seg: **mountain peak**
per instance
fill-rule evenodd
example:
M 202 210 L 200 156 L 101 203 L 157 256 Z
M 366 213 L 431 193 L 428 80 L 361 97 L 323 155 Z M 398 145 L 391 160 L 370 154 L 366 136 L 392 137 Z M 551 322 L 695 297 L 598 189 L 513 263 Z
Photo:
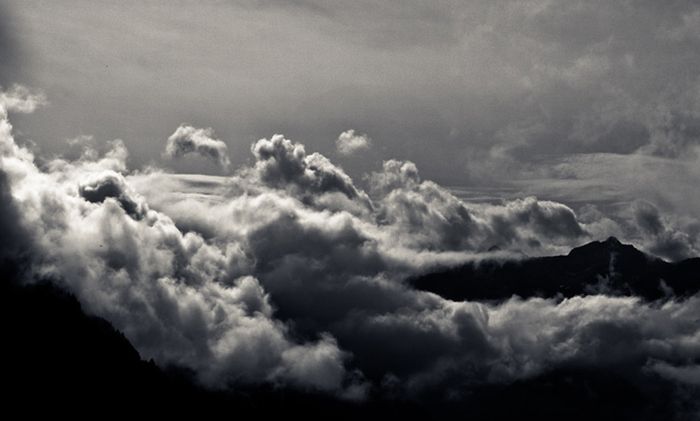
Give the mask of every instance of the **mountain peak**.
M 657 257 L 648 254 L 638 249 L 633 245 L 620 242 L 617 238 L 612 236 L 603 241 L 594 241 L 573 249 L 569 252 L 568 256 L 576 259 L 583 263 L 589 265 L 593 262 L 604 262 L 614 258 L 617 266 L 622 265 L 638 266 L 641 267 L 646 264 L 645 262 L 661 260 Z
M 572 250 L 566 255 L 525 258 L 517 260 L 486 260 L 477 264 L 472 262 L 459 267 L 424 275 L 411 281 L 412 285 L 418 289 L 432 292 L 454 301 L 507 299 L 515 295 L 525 298 L 536 296 L 549 297 L 599 294 L 642 297 L 649 300 L 656 300 L 670 295 L 689 296 L 700 292 L 700 284 L 697 280 L 697 274 L 700 270 L 700 258 L 692 259 L 679 263 L 670 263 L 639 250 L 630 244 L 625 244 L 613 236 L 601 241 L 593 241 Z
M 609 246 L 619 246 L 623 244 L 616 238 L 617 237 L 612 236 L 610 236 L 602 243 Z
M 615 236 L 611 236 L 603 241 L 594 241 L 575 248 L 570 251 L 568 255 L 571 256 L 586 256 L 591 257 L 594 255 L 608 255 L 613 252 L 621 252 L 630 255 L 644 255 L 644 253 L 635 248 L 633 245 L 621 243 Z

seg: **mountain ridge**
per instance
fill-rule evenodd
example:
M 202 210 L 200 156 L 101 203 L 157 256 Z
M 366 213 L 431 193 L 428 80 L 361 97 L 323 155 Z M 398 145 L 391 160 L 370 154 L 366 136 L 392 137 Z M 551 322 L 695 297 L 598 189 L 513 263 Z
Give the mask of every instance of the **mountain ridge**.
M 536 257 L 508 260 L 489 259 L 476 263 L 472 262 L 414 277 L 408 280 L 408 284 L 417 289 L 435 293 L 445 298 L 458 301 L 467 300 L 504 300 L 516 295 L 523 298 L 534 297 L 568 297 L 601 293 L 618 296 L 636 296 L 652 301 L 670 296 L 685 297 L 700 291 L 700 258 L 692 258 L 677 262 L 669 262 L 641 251 L 629 244 L 622 243 L 614 236 L 602 241 L 595 241 L 573 248 L 567 255 Z

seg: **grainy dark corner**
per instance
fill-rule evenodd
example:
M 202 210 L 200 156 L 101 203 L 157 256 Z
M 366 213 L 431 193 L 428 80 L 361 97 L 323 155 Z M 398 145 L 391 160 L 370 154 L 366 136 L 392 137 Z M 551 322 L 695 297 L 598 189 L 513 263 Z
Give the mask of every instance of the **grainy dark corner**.
M 0 383 L 4 419 L 190 416 L 194 419 L 507 420 L 700 420 L 700 2 L 688 0 L 381 0 L 205 0 L 201 1 L 5 0 L 0 3 Z

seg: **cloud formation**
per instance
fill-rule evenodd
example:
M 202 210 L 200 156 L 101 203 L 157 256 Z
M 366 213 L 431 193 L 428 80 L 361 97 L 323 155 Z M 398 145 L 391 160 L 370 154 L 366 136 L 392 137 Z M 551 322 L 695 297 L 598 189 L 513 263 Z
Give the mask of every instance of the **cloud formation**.
M 251 146 L 251 151 L 256 160 L 255 166 L 251 170 L 250 176 L 269 187 L 283 189 L 289 191 L 292 196 L 300 198 L 304 202 L 320 202 L 321 207 L 332 206 L 333 201 L 340 206 L 347 206 L 363 208 L 370 207 L 369 200 L 364 192 L 359 191 L 354 185 L 350 177 L 341 169 L 333 164 L 325 157 L 318 153 L 307 155 L 304 146 L 287 139 L 282 135 L 277 134 L 268 139 L 260 139 Z
M 183 124 L 177 128 L 175 132 L 168 138 L 165 151 L 164 156 L 170 158 L 179 158 L 187 155 L 194 154 L 199 155 L 216 163 L 224 170 L 228 170 L 230 163 L 227 146 L 224 142 L 213 137 L 213 130 L 209 128 L 196 128 L 192 126 Z
M 105 171 L 90 178 L 79 186 L 79 195 L 89 202 L 96 203 L 104 202 L 108 198 L 113 198 L 119 203 L 126 213 L 135 218 L 142 218 L 147 212 L 147 206 L 143 202 L 136 198 L 127 185 L 124 178 L 121 174 L 111 171 Z
M 43 93 L 32 91 L 22 85 L 15 84 L 8 90 L 3 90 L 0 85 L 0 109 L 4 112 L 32 113 L 39 107 L 47 103 L 46 97 Z
M 368 177 L 370 192 L 364 192 L 338 167 L 319 153 L 307 154 L 304 146 L 278 135 L 255 142 L 251 149 L 255 162 L 227 177 L 183 176 L 154 169 L 134 173 L 126 167 L 127 149 L 118 141 L 103 155 L 86 154 L 75 160 L 55 158 L 38 166 L 32 153 L 16 144 L 6 112 L 0 121 L 0 164 L 3 224 L 19 227 L 11 236 L 18 246 L 0 249 L 8 258 L 21 254 L 30 260 L 26 280 L 51 278 L 74 293 L 88 311 L 106 318 L 126 335 L 143 356 L 165 366 L 172 364 L 192 369 L 203 384 L 221 388 L 263 383 L 325 392 L 356 400 L 376 392 L 416 398 L 432 393 L 446 399 L 468 393 L 478 385 L 505 384 L 569 367 L 606 368 L 631 377 L 659 375 L 688 383 L 700 358 L 699 297 L 648 304 L 635 297 L 512 298 L 500 303 L 455 302 L 409 287 L 404 279 L 427 270 L 486 258 L 517 259 L 520 253 L 545 254 L 566 250 L 587 240 L 599 221 L 584 221 L 569 206 L 532 197 L 494 204 L 465 203 L 434 182 L 423 180 L 413 162 L 390 160 Z M 656 236 L 668 231 L 668 225 L 653 210 L 641 204 L 634 213 L 638 226 Z
M 336 145 L 338 152 L 342 155 L 351 155 L 370 148 L 372 143 L 370 138 L 365 134 L 355 133 L 354 128 L 341 133 L 336 141 Z
M 237 140 L 281 130 L 287 133 L 304 133 L 307 150 L 324 150 L 342 129 L 357 128 L 372 134 L 380 159 L 399 157 L 415 162 L 425 176 L 445 184 L 498 185 L 524 179 L 547 190 L 553 179 L 527 178 L 543 167 L 541 156 L 585 156 L 595 170 L 610 163 L 604 154 L 616 154 L 622 157 L 665 158 L 681 172 L 684 159 L 698 143 L 698 75 L 688 71 L 700 63 L 696 22 L 700 13 L 693 1 L 639 2 L 580 0 L 469 2 L 446 0 L 430 3 L 389 1 L 380 6 L 363 1 L 360 6 L 310 0 L 287 5 L 277 2 L 230 2 L 184 7 L 166 15 L 151 7 L 116 7 L 106 15 L 98 4 L 80 7 L 47 6 L 39 10 L 21 1 L 5 6 L 28 53 L 42 52 L 33 66 L 21 66 L 27 74 L 52 83 L 46 86 L 55 105 L 46 110 L 46 121 L 17 120 L 23 132 L 30 133 L 40 146 L 56 148 L 56 141 L 76 135 L 69 121 L 82 121 L 81 131 L 107 138 L 123 136 L 127 146 L 141 142 L 132 163 L 145 165 L 162 152 L 160 145 L 141 141 L 162 136 L 162 123 L 190 112 L 187 104 L 197 103 L 197 114 L 212 116 L 211 124 Z M 343 168 L 356 178 L 368 169 L 366 160 L 347 160 Z M 232 158 L 239 166 L 247 157 L 247 143 L 231 142 Z M 153 54 L 168 49 L 171 39 L 166 33 L 192 41 L 179 46 L 179 54 Z M 248 21 L 274 29 L 274 44 L 260 31 L 249 37 Z M 582 176 L 579 184 L 568 183 L 570 195 L 590 193 Z M 101 86 L 100 95 L 114 99 L 103 107 L 94 107 L 95 86 Z M 645 166 L 633 168 L 636 177 L 654 179 L 655 174 Z M 69 24 L 77 18 L 94 30 L 88 41 L 81 27 Z M 673 190 L 650 182 L 646 187 L 666 196 Z M 298 51 L 314 51 L 319 62 L 305 59 Z M 60 36 L 67 49 L 46 48 Z M 178 69 L 168 78 L 159 77 L 163 68 Z M 230 39 L 247 40 L 232 51 Z M 186 27 L 177 24 L 185 18 L 197 23 Z M 191 78 L 205 67 L 207 77 Z M 110 65 L 110 78 L 104 78 L 105 63 Z M 565 171 L 553 180 L 568 180 Z M 140 112 L 127 112 L 138 102 Z
M 631 210 L 636 224 L 647 249 L 653 254 L 673 260 L 680 260 L 686 258 L 699 256 L 700 252 L 700 245 L 698 241 L 700 234 L 700 222 L 693 220 L 685 220 L 679 219 L 671 221 L 661 215 L 659 209 L 649 202 L 639 200 L 632 203 Z
M 24 238 L 17 236 L 29 245 L 32 264 L 26 277 L 53 278 L 76 294 L 88 311 L 101 315 L 123 331 L 145 357 L 156 359 L 161 364 L 176 364 L 194 369 L 205 384 L 221 387 L 233 382 L 286 381 L 305 387 L 333 391 L 343 388 L 345 355 L 332 340 L 322 335 L 317 342 L 295 343 L 284 324 L 275 319 L 269 297 L 253 276 L 229 276 L 229 266 L 234 267 L 240 251 L 233 245 L 220 247 L 207 243 L 198 233 L 182 233 L 167 216 L 152 210 L 128 187 L 123 176 L 126 154 L 122 144 L 117 142 L 105 156 L 95 160 L 55 161 L 48 163 L 46 171 L 39 170 L 34 163 L 32 154 L 14 143 L 9 122 L 4 117 L 0 124 L 2 128 L 0 166 L 4 179 L 9 179 L 11 200 L 5 206 L 3 215 L 16 219 L 11 223 L 27 227 Z M 301 352 L 310 353 L 315 356 L 301 363 L 290 356 Z

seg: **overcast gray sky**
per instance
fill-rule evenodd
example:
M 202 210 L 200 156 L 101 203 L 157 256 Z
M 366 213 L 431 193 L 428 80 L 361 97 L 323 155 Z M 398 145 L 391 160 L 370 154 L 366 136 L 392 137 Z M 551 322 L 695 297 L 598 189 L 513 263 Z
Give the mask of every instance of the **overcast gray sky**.
M 694 1 L 381 1 L 125 1 L 27 1 L 4 1 L 0 34 L 2 86 L 20 83 L 45 92 L 50 104 L 31 116 L 18 116 L 14 121 L 19 139 L 32 139 L 46 155 L 64 152 L 67 139 L 88 134 L 98 144 L 120 137 L 127 144 L 134 167 L 154 162 L 161 166 L 164 143 L 181 123 L 213 129 L 213 136 L 227 144 L 233 169 L 251 159 L 250 144 L 279 132 L 333 159 L 356 178 L 390 158 L 414 160 L 424 177 L 448 185 L 465 187 L 465 196 L 481 195 L 483 187 L 499 187 L 496 193 L 529 194 L 571 202 L 576 200 L 645 198 L 668 210 L 691 213 L 700 209 L 686 199 L 697 182 L 696 144 L 700 141 L 700 6 Z M 341 155 L 334 150 L 339 133 L 352 129 L 371 138 L 372 148 L 353 155 Z M 166 163 L 178 171 L 215 173 L 219 170 L 203 160 L 190 159 Z

